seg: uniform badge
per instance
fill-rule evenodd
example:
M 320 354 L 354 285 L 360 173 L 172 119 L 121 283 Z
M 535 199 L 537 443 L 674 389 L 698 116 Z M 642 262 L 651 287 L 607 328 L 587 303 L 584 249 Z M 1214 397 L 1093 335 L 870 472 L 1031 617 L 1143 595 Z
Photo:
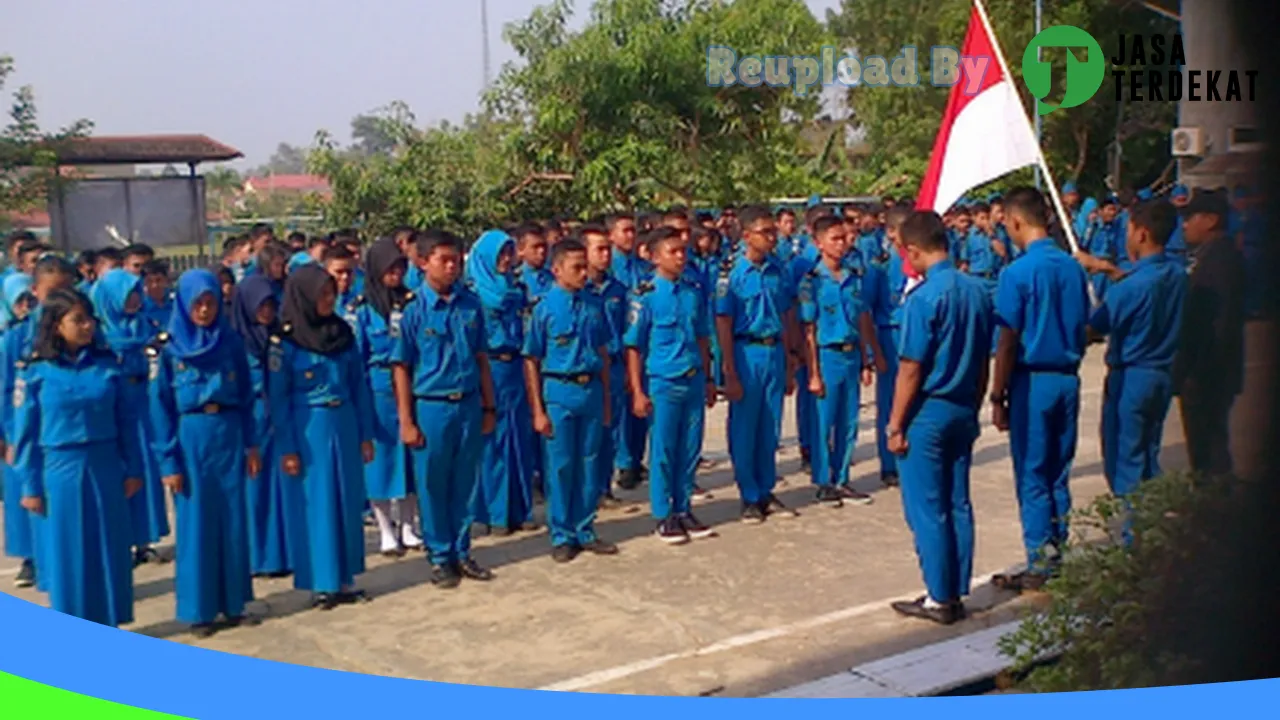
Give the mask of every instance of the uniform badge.
M 728 296 L 730 287 L 729 277 L 722 273 L 717 280 L 716 291 L 716 298 L 724 298 Z
M 268 367 L 270 372 L 279 372 L 282 368 L 282 351 L 278 345 L 271 349 L 268 356 Z
M 434 337 L 439 333 L 433 328 L 429 327 L 425 329 L 425 335 L 428 337 Z
M 563 335 L 555 338 L 557 345 L 563 347 L 568 346 L 571 342 L 571 336 L 567 335 Z
M 179 361 L 176 365 L 176 370 L 180 372 L 185 370 L 186 368 L 185 364 L 183 362 Z
M 160 361 L 158 355 L 149 356 L 148 369 L 148 375 L 149 381 L 154 381 L 158 378 L 160 369 Z
M 309 370 L 304 372 L 304 379 L 308 380 L 313 379 L 314 375 L 315 374 L 311 371 Z
M 627 320 L 629 325 L 634 325 L 638 323 L 641 306 L 639 302 L 632 302 L 630 305 Z
M 26 395 L 26 383 L 24 379 L 19 377 L 15 379 L 13 395 L 13 406 L 16 408 L 20 408 L 25 401 Z
M 391 337 L 396 338 L 400 336 L 400 327 L 403 316 L 403 313 L 399 310 L 392 310 L 388 319 L 388 335 Z

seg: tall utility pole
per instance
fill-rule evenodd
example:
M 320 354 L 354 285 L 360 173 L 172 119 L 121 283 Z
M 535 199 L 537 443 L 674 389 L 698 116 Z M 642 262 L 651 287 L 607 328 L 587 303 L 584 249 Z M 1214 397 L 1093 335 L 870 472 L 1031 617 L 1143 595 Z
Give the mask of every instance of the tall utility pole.
M 1032 107 L 1036 108 L 1035 123 L 1035 129 L 1037 144 L 1043 147 L 1042 142 L 1042 116 L 1038 110 L 1038 103 L 1033 100 Z M 1036 0 L 1035 5 L 1035 32 L 1037 36 L 1042 30 L 1042 0 Z M 1041 189 L 1042 181 L 1040 168 L 1037 166 L 1035 170 L 1035 180 L 1036 188 Z M 1041 61 L 1041 48 L 1037 46 L 1037 61 Z
M 491 81 L 491 73 L 488 18 L 487 13 L 487 0 L 481 0 L 480 6 L 481 10 L 482 38 L 483 68 L 483 86 L 482 90 L 487 91 Z

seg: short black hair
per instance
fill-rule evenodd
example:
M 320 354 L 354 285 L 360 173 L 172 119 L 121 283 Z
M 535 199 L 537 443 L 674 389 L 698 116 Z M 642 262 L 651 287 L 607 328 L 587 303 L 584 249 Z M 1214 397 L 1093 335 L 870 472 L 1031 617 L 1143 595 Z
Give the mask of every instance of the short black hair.
M 308 250 L 318 246 L 325 246 L 327 247 L 332 245 L 330 238 L 326 236 L 316 235 L 318 236 L 312 236 L 307 242 L 306 246 Z
M 300 231 L 292 231 L 287 235 L 286 242 L 291 245 L 295 244 L 304 244 L 307 242 L 307 238 L 306 234 Z
M 149 260 L 155 257 L 155 250 L 149 245 L 142 243 L 134 243 L 124 248 L 122 255 L 125 258 L 140 256 Z
M 675 240 L 679 240 L 680 235 L 680 231 L 670 227 L 664 226 L 653 229 L 647 234 L 645 239 L 645 243 L 651 252 L 655 251 L 661 246 Z
M 10 252 L 16 247 L 25 242 L 34 241 L 38 238 L 33 232 L 25 230 L 13 231 L 8 237 L 7 244 L 7 248 Z
M 256 223 L 251 228 L 248 234 L 249 242 L 255 242 L 259 239 L 265 236 L 270 236 L 274 234 L 273 228 L 269 225 L 265 223 Z
M 33 239 L 25 241 L 19 246 L 18 251 L 19 256 L 25 255 L 34 252 L 39 252 L 45 249 L 46 246 L 38 240 Z
M 557 218 L 552 218 L 542 223 L 541 224 L 545 232 L 554 231 L 559 232 L 563 230 L 561 222 Z
M 1107 206 L 1117 206 L 1119 203 L 1117 198 L 1112 197 L 1108 197 L 1101 200 L 1098 204 L 1098 208 L 1100 209 Z
M 330 246 L 323 252 L 321 262 L 326 263 L 331 261 L 354 260 L 356 256 L 349 248 L 342 244 L 335 244 Z
M 415 231 L 413 241 L 419 257 L 424 259 L 429 258 L 436 249 L 442 247 L 449 247 L 461 252 L 463 247 L 461 239 L 445 230 L 437 229 L 430 229 L 423 231 Z
M 118 264 L 122 262 L 123 256 L 119 248 L 111 247 L 106 247 L 98 250 L 96 254 L 95 262 L 105 260 Z
M 1042 192 L 1035 188 L 1027 186 L 1019 186 L 1009 191 L 1003 198 L 1006 216 L 1016 216 L 1034 227 L 1047 228 L 1049 223 L 1049 207 Z
M 331 234 L 330 239 L 332 243 L 339 243 L 349 245 L 354 245 L 358 247 L 362 245 L 361 238 L 356 230 L 348 228 L 335 231 Z
M 663 222 L 680 219 L 689 220 L 688 210 L 682 206 L 677 206 L 669 209 L 663 214 Z
M 1157 244 L 1163 247 L 1174 231 L 1178 221 L 1178 211 L 1171 203 L 1164 199 L 1152 199 L 1138 203 L 1130 212 L 1129 221 L 1135 226 L 1148 230 Z
M 226 257 L 230 255 L 246 245 L 249 241 L 244 235 L 235 235 L 224 240 L 222 247 L 223 256 Z
M 901 226 L 900 235 L 903 243 L 930 252 L 946 252 L 949 246 L 947 229 L 936 212 L 930 211 L 914 211 Z
M 547 262 L 551 266 L 553 267 L 560 263 L 568 254 L 581 252 L 585 254 L 586 250 L 585 246 L 579 241 L 575 239 L 570 238 L 561 241 L 551 248 Z
M 828 205 L 824 205 L 820 204 L 807 209 L 804 214 L 804 222 L 806 226 L 812 226 L 817 219 L 826 216 L 834 216 L 834 210 Z
M 783 207 L 776 211 L 775 217 L 779 220 L 783 217 L 787 215 L 794 217 L 796 216 L 795 211 L 791 208 L 787 207 Z
M 753 205 L 745 208 L 739 215 L 740 226 L 744 229 L 750 229 L 756 224 L 766 219 L 772 219 L 772 214 L 766 209 L 762 207 Z
M 401 225 L 394 228 L 389 235 L 392 240 L 398 242 L 403 238 L 407 240 L 411 238 L 415 233 L 415 228 L 407 225 Z
M 885 223 L 886 227 L 893 228 L 900 228 L 905 221 L 915 210 L 908 204 L 897 204 L 887 211 Z
M 635 220 L 634 216 L 628 213 L 614 213 L 606 216 L 604 220 L 604 224 L 610 232 L 615 228 L 618 223 L 624 220 Z
M 830 215 L 818 218 L 813 223 L 813 234 L 815 240 L 833 227 L 843 226 L 843 220 Z
M 528 236 L 535 235 L 539 237 L 545 237 L 545 232 L 541 226 L 534 223 L 523 223 L 514 228 L 510 234 L 515 239 L 518 244 L 524 244 L 524 239 Z
M 92 266 L 95 263 L 97 252 L 88 248 L 87 250 L 83 250 L 77 255 L 76 262 L 77 265 L 88 265 Z
M 714 223 L 715 218 L 710 212 L 704 211 L 696 212 L 695 218 L 697 223 L 701 224 L 710 223 Z
M 33 277 L 37 277 L 50 274 L 65 274 L 70 276 L 75 275 L 75 270 L 68 261 L 60 256 L 53 254 L 49 254 L 40 258 L 37 262 L 32 273 Z
M 603 225 L 590 223 L 579 226 L 576 230 L 576 239 L 585 244 L 585 236 L 591 234 L 595 234 L 607 237 L 609 233 Z
M 142 274 L 143 278 L 154 275 L 163 275 L 167 277 L 170 273 L 170 267 L 167 260 L 158 258 L 150 260 L 143 264 L 142 269 Z
M 977 202 L 970 206 L 970 212 L 973 214 L 986 214 L 990 212 L 990 206 L 985 202 Z

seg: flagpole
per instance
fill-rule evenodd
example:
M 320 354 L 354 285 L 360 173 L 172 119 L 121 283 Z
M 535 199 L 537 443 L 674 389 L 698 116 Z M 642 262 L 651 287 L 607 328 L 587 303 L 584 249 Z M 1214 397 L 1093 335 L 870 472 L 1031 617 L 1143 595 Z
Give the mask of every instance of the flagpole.
M 1079 252 L 1080 248 L 1071 223 L 1061 199 L 1057 185 L 1049 168 L 1039 141 L 1037 139 L 1036 148 L 1037 165 L 1043 176 L 1069 245 L 1073 253 Z M 1004 57 L 1000 43 L 991 25 L 985 8 L 981 0 L 973 0 L 986 33 L 991 40 L 1004 77 L 1012 84 L 1013 78 Z M 1021 98 L 1018 94 L 1019 105 L 1021 106 Z M 1089 293 L 1093 294 L 1092 285 Z

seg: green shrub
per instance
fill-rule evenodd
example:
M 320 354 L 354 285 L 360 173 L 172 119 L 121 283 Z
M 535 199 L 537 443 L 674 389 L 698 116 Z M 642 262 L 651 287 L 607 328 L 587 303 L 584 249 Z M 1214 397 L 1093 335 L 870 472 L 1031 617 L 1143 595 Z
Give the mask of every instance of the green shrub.
M 1257 519 L 1256 494 L 1245 482 L 1234 478 L 1206 479 L 1175 472 L 1147 482 L 1131 499 L 1133 543 L 1118 542 L 1125 509 L 1121 501 L 1107 496 L 1073 514 L 1073 538 L 1059 576 L 1046 585 L 1049 607 L 1027 618 L 1016 632 L 1003 639 L 1001 650 L 1013 659 L 1016 671 L 1029 672 L 1021 684 L 1029 691 L 1048 692 L 1132 688 L 1233 680 L 1234 664 L 1220 661 L 1223 624 L 1239 621 L 1234 614 L 1251 610 L 1232 606 L 1228 598 L 1243 598 L 1251 577 L 1246 549 Z M 1057 662 L 1037 666 L 1036 659 L 1060 655 Z M 1270 615 L 1265 604 L 1255 610 Z M 1275 547 L 1257 551 L 1275 553 Z

